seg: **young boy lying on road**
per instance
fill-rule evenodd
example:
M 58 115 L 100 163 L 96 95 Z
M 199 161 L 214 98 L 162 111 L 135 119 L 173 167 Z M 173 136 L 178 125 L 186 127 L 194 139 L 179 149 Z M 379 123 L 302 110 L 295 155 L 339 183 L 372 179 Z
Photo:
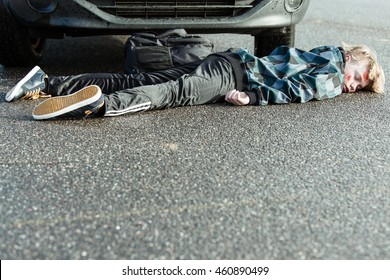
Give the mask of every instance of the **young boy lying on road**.
M 379 93 L 383 93 L 385 80 L 383 71 L 377 60 L 375 52 L 364 45 L 350 46 L 345 44 L 342 48 L 334 46 L 322 46 L 308 51 L 282 46 L 277 48 L 268 56 L 257 58 L 244 49 L 231 49 L 225 52 L 212 54 L 204 60 L 179 67 L 149 73 L 131 74 L 120 74 L 100 73 L 69 76 L 48 76 L 36 65 L 19 83 L 6 94 L 6 100 L 9 102 L 21 99 L 35 99 L 41 97 L 50 97 L 35 107 L 32 114 L 34 119 L 41 120 L 64 118 L 83 118 L 87 116 L 116 116 L 143 111 L 213 103 L 225 101 L 235 105 L 254 105 L 283 104 L 293 102 L 303 102 L 333 98 L 343 93 L 352 93 L 363 89 Z

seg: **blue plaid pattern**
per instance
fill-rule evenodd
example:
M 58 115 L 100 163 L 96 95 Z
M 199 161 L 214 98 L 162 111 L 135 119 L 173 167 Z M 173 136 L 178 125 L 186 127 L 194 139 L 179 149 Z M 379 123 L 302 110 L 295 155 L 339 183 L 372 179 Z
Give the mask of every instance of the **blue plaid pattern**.
M 285 46 L 277 47 L 269 56 L 259 58 L 254 56 L 245 49 L 232 49 L 231 51 L 239 55 L 246 68 L 246 76 L 249 83 L 246 92 L 257 95 L 258 105 L 277 104 L 281 104 L 295 102 L 302 103 L 313 99 L 318 100 L 333 98 L 341 94 L 343 88 L 345 63 L 343 59 L 343 55 L 339 48 L 332 46 L 324 46 L 313 49 L 309 51 L 305 51 L 295 48 L 289 48 Z

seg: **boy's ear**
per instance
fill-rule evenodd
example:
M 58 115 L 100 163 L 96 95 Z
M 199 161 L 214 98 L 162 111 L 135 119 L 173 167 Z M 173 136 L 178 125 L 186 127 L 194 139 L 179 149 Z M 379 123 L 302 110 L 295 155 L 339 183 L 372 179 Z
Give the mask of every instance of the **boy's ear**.
M 351 61 L 351 55 L 347 54 L 345 57 L 346 57 L 346 61 Z

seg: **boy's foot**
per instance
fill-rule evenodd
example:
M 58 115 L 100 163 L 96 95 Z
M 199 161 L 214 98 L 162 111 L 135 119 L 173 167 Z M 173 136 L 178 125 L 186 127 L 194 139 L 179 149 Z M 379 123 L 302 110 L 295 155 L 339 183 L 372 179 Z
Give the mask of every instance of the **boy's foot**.
M 104 97 L 99 86 L 93 85 L 84 88 L 70 95 L 50 98 L 37 105 L 32 114 L 35 120 L 44 120 L 56 118 L 81 118 L 94 115 L 103 107 L 104 103 Z
M 10 102 L 15 101 L 19 99 L 36 99 L 40 97 L 50 97 L 41 91 L 46 87 L 45 77 L 47 79 L 47 75 L 43 72 L 39 66 L 35 66 L 30 72 L 11 89 L 6 95 L 6 101 Z

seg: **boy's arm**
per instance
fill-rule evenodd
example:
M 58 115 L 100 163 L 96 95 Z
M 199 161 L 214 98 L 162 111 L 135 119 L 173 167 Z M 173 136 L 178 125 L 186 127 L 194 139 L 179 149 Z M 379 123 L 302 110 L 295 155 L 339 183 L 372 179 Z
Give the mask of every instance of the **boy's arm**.
M 342 93 L 343 78 L 343 74 L 336 69 L 333 71 L 330 71 L 322 74 L 321 71 L 314 71 L 310 73 L 303 73 L 284 79 L 279 79 L 273 83 L 272 87 L 265 84 L 260 83 L 247 92 L 247 94 L 250 99 L 250 104 L 262 105 L 273 104 L 283 104 L 295 102 L 302 103 L 315 99 L 316 100 L 321 100 L 336 97 Z

